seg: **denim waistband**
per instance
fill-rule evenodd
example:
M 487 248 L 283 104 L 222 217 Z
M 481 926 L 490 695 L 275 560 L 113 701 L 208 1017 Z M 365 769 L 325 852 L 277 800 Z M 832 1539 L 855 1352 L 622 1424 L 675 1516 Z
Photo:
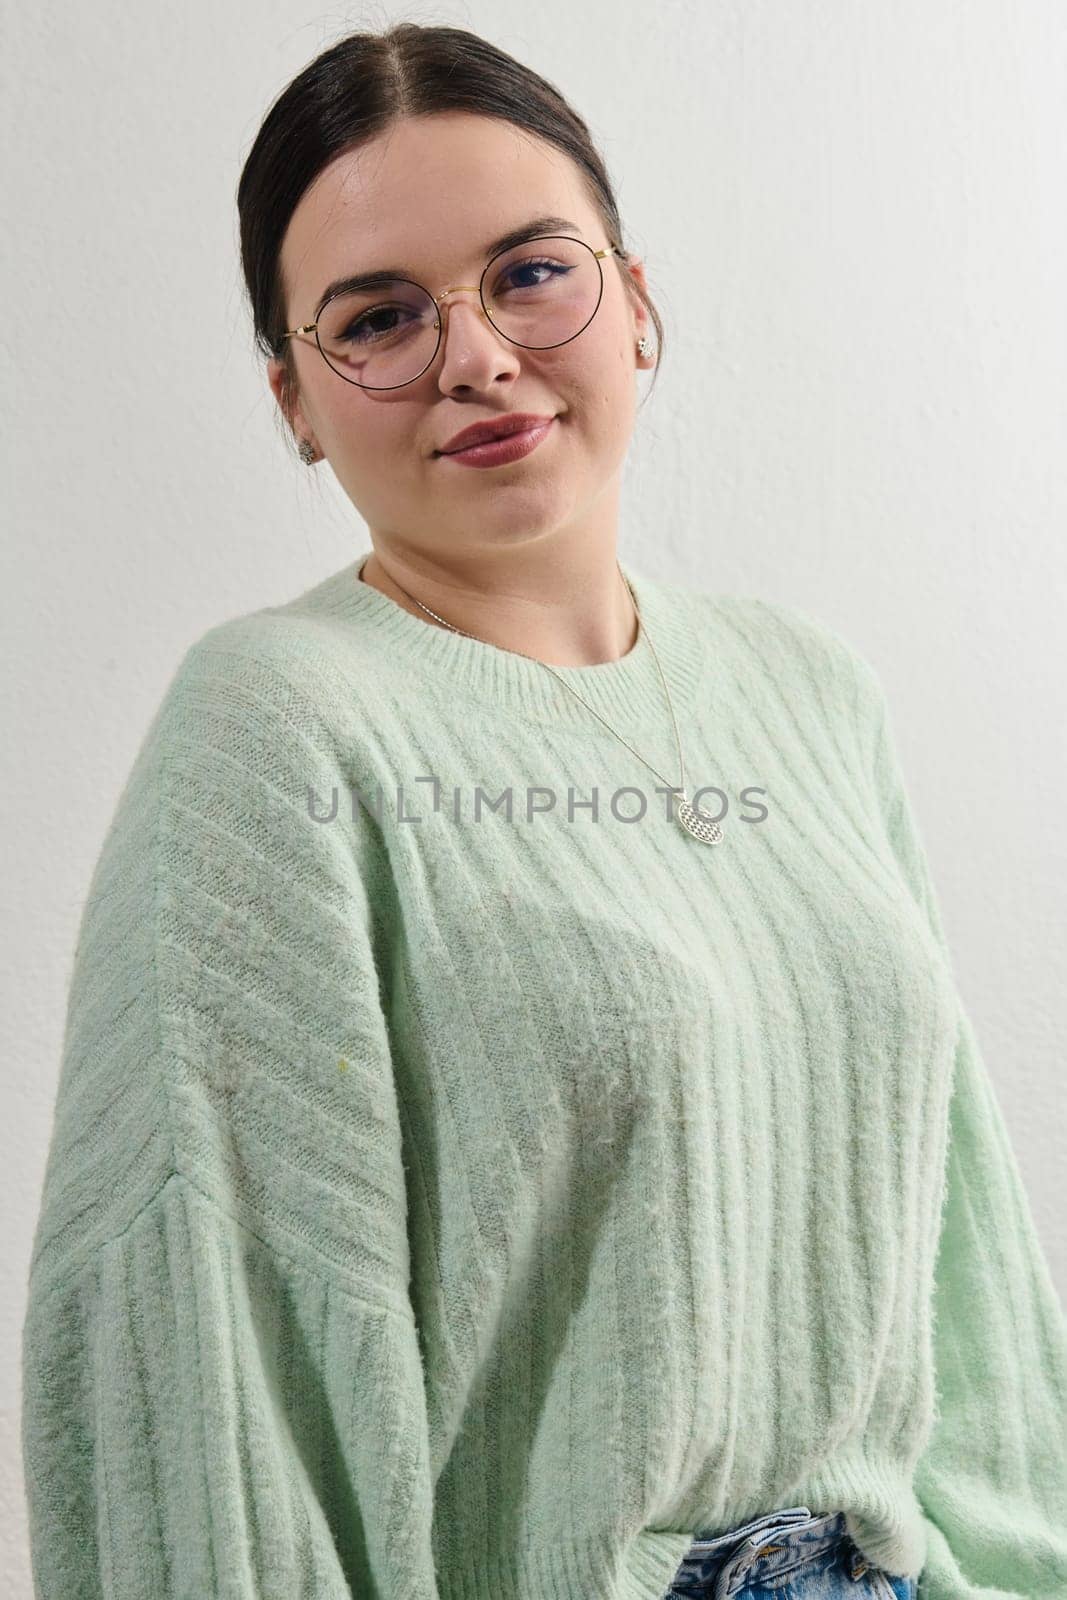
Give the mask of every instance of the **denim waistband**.
M 816 1558 L 848 1538 L 844 1511 L 814 1516 L 806 1506 L 776 1510 L 710 1539 L 696 1537 L 683 1557 L 670 1586 L 668 1596 L 691 1597 L 695 1600 L 723 1600 L 752 1582 L 767 1583 Z M 859 1551 L 853 1547 L 847 1567 L 849 1578 L 859 1579 L 867 1567 Z

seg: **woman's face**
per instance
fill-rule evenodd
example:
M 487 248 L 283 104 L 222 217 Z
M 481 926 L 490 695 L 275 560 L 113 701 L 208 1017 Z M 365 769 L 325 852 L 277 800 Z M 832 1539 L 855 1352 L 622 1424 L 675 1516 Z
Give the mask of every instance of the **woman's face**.
M 323 361 L 312 334 L 292 340 L 299 389 L 290 418 L 297 436 L 312 439 L 376 538 L 437 559 L 476 557 L 499 544 L 611 524 L 636 407 L 635 369 L 652 363 L 636 354 L 635 341 L 649 328 L 645 308 L 624 282 L 624 272 L 644 284 L 641 264 L 603 257 L 603 295 L 594 318 L 573 341 L 544 350 L 519 347 L 494 331 L 475 293 L 450 295 L 445 301 L 442 341 L 431 367 L 407 386 L 374 392 L 345 381 Z M 435 296 L 451 285 L 477 285 L 488 258 L 486 246 L 509 230 L 544 215 L 566 219 L 575 226 L 545 230 L 579 237 L 597 251 L 610 243 L 572 163 L 561 151 L 505 122 L 464 112 L 403 120 L 370 144 L 334 160 L 302 197 L 285 234 L 281 260 L 290 328 L 312 321 L 327 284 L 346 275 L 401 265 Z M 461 428 L 511 411 L 556 417 L 541 445 L 518 461 L 485 469 L 469 467 L 434 454 Z M 269 378 L 279 404 L 284 404 L 281 361 L 270 361 Z

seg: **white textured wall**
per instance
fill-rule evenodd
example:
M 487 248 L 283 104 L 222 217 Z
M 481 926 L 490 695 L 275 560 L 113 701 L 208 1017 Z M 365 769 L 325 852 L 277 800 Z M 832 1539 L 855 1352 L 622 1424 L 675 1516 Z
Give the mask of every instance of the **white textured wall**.
M 877 665 L 890 696 L 908 782 L 931 859 L 962 986 L 1007 1118 L 1060 1292 L 1067 1300 L 1065 842 L 1067 423 L 1067 13 L 1060 0 L 777 4 L 762 0 L 633 6 L 552 1 L 308 11 L 280 0 L 132 7 L 98 2 L 86 8 L 5 5 L 3 72 L 5 179 L 2 423 L 8 481 L 5 700 L 9 780 L 3 836 L 10 986 L 4 1007 L 4 1213 L 0 1589 L 30 1595 L 18 1443 L 18 1347 L 27 1266 L 52 1112 L 68 976 L 81 903 L 112 809 L 151 716 L 184 649 L 219 619 L 292 596 L 366 547 L 365 529 L 323 466 L 310 475 L 283 448 L 266 379 L 253 355 L 240 282 L 234 196 L 240 166 L 269 99 L 321 48 L 347 29 L 405 18 L 477 30 L 554 79 L 590 121 L 618 186 L 628 245 L 642 254 L 667 322 L 666 364 L 632 445 L 621 548 L 650 574 L 796 603 L 839 629 Z

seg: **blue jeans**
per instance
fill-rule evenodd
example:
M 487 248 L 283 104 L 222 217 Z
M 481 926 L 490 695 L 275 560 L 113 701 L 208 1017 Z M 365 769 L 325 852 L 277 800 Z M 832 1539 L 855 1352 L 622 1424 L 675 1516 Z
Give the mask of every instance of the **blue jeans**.
M 806 1506 L 774 1511 L 710 1539 L 695 1538 L 681 1561 L 663 1600 L 722 1600 L 744 1590 L 745 1600 L 781 1600 L 787 1592 L 790 1600 L 821 1600 L 847 1596 L 860 1600 L 916 1600 L 918 1579 L 894 1575 L 868 1564 L 846 1530 L 845 1512 L 813 1516 Z

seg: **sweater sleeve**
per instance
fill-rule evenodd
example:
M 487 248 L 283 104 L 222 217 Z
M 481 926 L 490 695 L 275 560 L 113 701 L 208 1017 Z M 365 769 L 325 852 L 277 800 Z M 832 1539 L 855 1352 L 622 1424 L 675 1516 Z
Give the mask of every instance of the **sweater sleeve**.
M 74 958 L 54 1119 L 31 1263 L 22 1347 L 22 1444 L 36 1600 L 295 1600 L 414 1593 L 407 1563 L 427 1568 L 432 1503 L 423 1374 L 408 1288 L 407 1188 L 401 1117 L 381 993 L 379 902 L 364 858 L 369 834 L 340 814 L 330 825 L 311 819 L 308 789 L 322 811 L 346 779 L 341 751 L 322 710 L 334 687 L 310 667 L 298 674 L 225 624 L 192 648 L 170 687 L 121 796 L 89 888 Z
M 913 1483 L 927 1523 L 928 1553 L 919 1584 L 919 1600 L 1060 1600 L 1067 1595 L 1067 1324 L 1038 1235 L 1013 1147 L 971 1021 L 961 1003 L 950 1093 L 941 1219 L 933 1288 L 932 1321 L 936 1389 L 934 1426 L 915 1468 Z M 903 779 L 885 696 L 873 671 L 861 658 L 858 665 L 878 809 L 900 871 L 953 969 L 927 858 Z

